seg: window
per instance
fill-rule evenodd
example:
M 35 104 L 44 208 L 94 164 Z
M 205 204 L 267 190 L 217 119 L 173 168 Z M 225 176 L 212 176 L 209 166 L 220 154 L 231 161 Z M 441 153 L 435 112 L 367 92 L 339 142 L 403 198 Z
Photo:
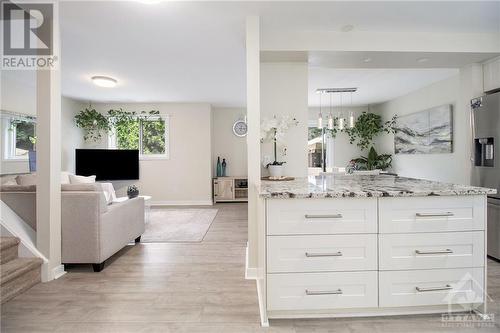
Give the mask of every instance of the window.
M 33 119 L 25 119 L 13 117 L 11 118 L 3 119 L 4 125 L 4 140 L 5 144 L 4 149 L 4 159 L 9 160 L 27 160 L 29 151 L 35 151 L 36 131 L 36 125 Z
M 109 138 L 109 147 L 115 149 L 139 149 L 141 159 L 168 158 L 169 154 L 168 147 L 168 117 L 163 116 L 161 117 L 156 117 L 138 118 L 130 120 L 125 120 L 117 122 Z

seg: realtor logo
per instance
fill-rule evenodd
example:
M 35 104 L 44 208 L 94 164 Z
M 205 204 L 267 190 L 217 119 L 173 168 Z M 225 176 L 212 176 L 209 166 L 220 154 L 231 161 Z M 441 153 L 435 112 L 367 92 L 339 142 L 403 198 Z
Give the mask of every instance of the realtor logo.
M 55 60 L 53 46 L 54 3 L 46 2 L 18 2 L 2 1 L 1 11 L 2 25 L 2 44 L 3 48 L 2 57 L 2 69 L 53 69 Z

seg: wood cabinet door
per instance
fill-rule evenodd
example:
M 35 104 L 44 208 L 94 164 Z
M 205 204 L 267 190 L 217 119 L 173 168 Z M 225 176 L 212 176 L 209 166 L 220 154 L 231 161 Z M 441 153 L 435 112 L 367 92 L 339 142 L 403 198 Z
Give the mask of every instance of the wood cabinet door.
M 224 200 L 232 200 L 234 199 L 233 180 L 231 179 L 217 179 L 216 189 L 218 190 L 216 191 L 217 197 L 217 201 Z

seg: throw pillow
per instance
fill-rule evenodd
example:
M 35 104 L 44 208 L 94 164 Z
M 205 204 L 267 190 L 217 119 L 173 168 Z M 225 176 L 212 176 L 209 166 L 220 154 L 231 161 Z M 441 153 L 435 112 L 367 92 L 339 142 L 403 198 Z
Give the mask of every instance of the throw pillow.
M 23 174 L 25 175 L 20 175 L 15 178 L 18 185 L 28 186 L 32 185 L 36 185 L 37 181 L 36 180 L 36 174 Z
M 70 184 L 82 184 L 95 183 L 96 176 L 95 175 L 86 177 L 86 176 L 71 175 L 71 173 L 69 176 Z

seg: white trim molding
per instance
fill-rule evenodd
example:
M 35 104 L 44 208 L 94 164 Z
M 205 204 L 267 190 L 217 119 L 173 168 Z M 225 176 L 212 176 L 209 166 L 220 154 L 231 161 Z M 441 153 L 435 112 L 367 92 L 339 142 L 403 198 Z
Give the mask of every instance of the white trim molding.
M 199 206 L 212 206 L 214 201 L 210 200 L 197 200 L 179 201 L 169 200 L 167 201 L 153 201 L 151 202 L 151 206 Z

